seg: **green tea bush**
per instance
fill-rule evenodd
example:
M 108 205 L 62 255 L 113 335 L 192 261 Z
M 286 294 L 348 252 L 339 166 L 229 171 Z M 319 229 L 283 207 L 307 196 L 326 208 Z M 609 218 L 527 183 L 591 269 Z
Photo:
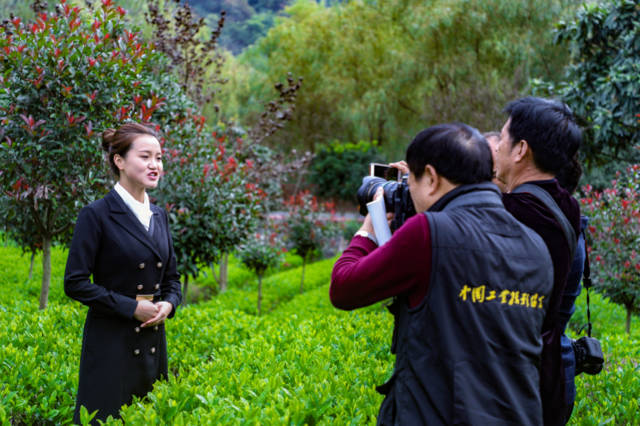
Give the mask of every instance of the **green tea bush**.
M 0 268 L 3 272 L 0 277 L 0 374 L 3 378 L 0 388 L 0 424 L 63 423 L 66 419 L 69 423 L 73 413 L 78 372 L 81 334 L 84 313 L 79 305 L 68 303 L 62 289 L 62 279 L 67 252 L 55 246 L 52 252 L 52 274 L 50 308 L 43 312 L 38 309 L 37 299 L 43 264 L 36 262 L 32 282 L 27 282 L 30 256 L 13 247 L 0 247 Z
M 205 302 L 181 307 L 167 326 L 170 374 L 167 380 L 157 382 L 152 392 L 121 410 L 122 420 L 109 420 L 107 424 L 149 425 L 286 424 L 374 424 L 382 396 L 376 393 L 375 386 L 388 378 L 393 368 L 393 357 L 389 352 L 393 319 L 380 304 L 352 312 L 338 311 L 331 306 L 327 290 L 334 258 L 308 265 L 306 292 L 298 295 L 299 267 L 273 273 L 265 279 L 265 315 L 258 317 L 255 310 L 256 284 L 255 279 Z M 71 420 L 76 397 L 82 329 L 86 308 L 65 297 L 61 286 L 67 251 L 56 247 L 53 251 L 52 289 L 49 310 L 37 310 L 38 277 L 43 271 L 37 266 L 32 280 L 27 282 L 29 259 L 18 247 L 0 247 L 0 306 L 0 424 L 68 424 Z M 629 336 L 624 333 L 625 310 L 595 294 L 591 304 L 594 334 L 601 340 L 606 359 L 604 371 L 596 376 L 578 376 L 577 381 L 578 394 L 571 424 L 639 424 L 636 413 L 640 400 L 639 366 L 640 354 L 640 330 L 636 327 Z M 575 338 L 585 319 L 585 303 L 583 294 L 578 300 L 570 331 Z
M 18 248 L 0 247 L 0 268 L 8 272 L 0 278 L 0 327 L 9 332 L 0 339 L 0 371 L 8 385 L 0 387 L 0 424 L 10 420 L 20 423 L 63 423 L 70 420 L 75 402 L 82 328 L 86 308 L 66 298 L 62 288 L 66 250 L 54 247 L 51 302 L 50 311 L 39 312 L 32 296 L 38 293 L 36 282 L 42 271 L 36 267 L 32 283 L 26 283 L 29 260 L 27 255 L 23 256 Z M 181 309 L 175 321 L 169 321 L 168 334 L 170 350 L 170 368 L 178 379 L 184 369 L 192 370 L 201 363 L 232 355 L 225 352 L 227 348 L 234 348 L 256 332 L 255 303 L 255 283 L 251 283 L 246 290 L 235 289 L 206 303 Z M 270 310 L 297 295 L 299 271 L 289 270 L 264 279 L 268 294 L 265 305 Z M 318 265 L 309 265 L 309 288 L 327 284 L 333 260 L 328 260 Z M 290 261 L 295 262 L 295 258 L 289 256 Z
M 0 290 L 0 307 L 6 307 L 14 305 L 29 306 L 29 300 L 36 300 L 40 290 L 37 285 L 42 275 L 41 253 L 35 257 L 33 276 L 31 282 L 27 282 L 29 270 L 30 254 L 22 252 L 20 248 L 8 242 L 7 246 L 0 246 Z M 53 301 L 58 302 L 66 298 L 63 291 L 63 277 L 66 261 L 67 251 L 60 247 L 53 247 L 52 252 L 52 266 L 51 297 Z
M 251 318 L 240 313 L 234 313 L 236 332 L 250 334 L 247 338 L 231 344 L 227 333 L 218 334 L 219 341 L 203 349 L 209 359 L 195 368 L 183 365 L 178 378 L 157 385 L 148 401 L 140 401 L 122 409 L 124 423 L 139 424 L 155 419 L 152 424 L 167 421 L 177 424 L 259 424 L 331 424 L 335 423 L 356 424 L 373 422 L 382 397 L 375 392 L 374 386 L 384 381 L 390 371 L 390 356 L 388 352 L 391 318 L 380 309 L 354 313 L 339 312 L 329 305 L 327 284 L 300 296 L 274 310 L 270 316 Z M 208 310 L 214 307 L 203 304 L 188 310 Z M 172 409 L 171 401 L 182 406 L 181 412 Z M 189 314 L 184 315 L 179 322 L 184 323 Z
M 234 255 L 230 255 L 228 261 L 228 284 L 230 288 L 237 288 L 244 289 L 248 288 L 255 279 L 254 274 L 242 264 L 241 260 Z M 291 252 L 284 253 L 284 260 L 278 268 L 266 270 L 265 277 L 279 272 L 298 267 L 302 265 L 302 258 L 298 255 Z M 209 266 L 201 269 L 201 272 L 195 282 L 196 285 L 213 289 L 217 288 L 218 284 L 214 277 Z M 219 267 L 215 264 L 216 271 L 216 276 L 219 276 Z
M 3 382 L 10 386 L 0 388 L 0 405 L 9 410 L 9 415 L 14 423 L 33 423 L 48 422 L 55 423 L 72 417 L 75 402 L 74 397 L 76 391 L 81 340 L 79 332 L 82 328 L 83 317 L 79 311 L 64 305 L 56 305 L 45 311 L 39 311 L 35 305 L 29 306 L 23 304 L 2 309 L 2 316 L 15 319 L 2 324 L 5 337 L 0 348 Z
M 640 373 L 640 331 L 637 326 L 628 336 L 625 331 L 626 315 L 625 308 L 607 301 L 599 294 L 590 292 L 591 319 L 593 326 L 593 336 L 600 340 L 605 360 L 603 371 L 599 375 L 591 376 L 583 374 L 576 378 L 577 396 L 570 424 L 599 425 L 609 423 L 631 425 L 640 425 L 640 420 L 637 416 L 637 409 L 640 405 L 640 384 L 638 380 Z M 578 332 L 582 331 L 581 335 L 585 335 L 586 313 L 586 294 L 584 290 L 576 302 L 576 311 L 570 322 L 571 337 L 578 338 Z
M 268 312 L 273 310 L 280 304 L 288 301 L 299 293 L 300 268 L 294 268 L 266 277 L 263 282 L 264 291 L 263 304 L 263 311 Z M 222 309 L 237 309 L 251 315 L 257 315 L 257 309 L 255 304 L 257 287 L 257 280 L 254 279 L 245 289 L 232 289 L 214 298 L 204 304 L 213 304 Z M 310 290 L 329 283 L 331 270 L 336 257 L 312 263 L 306 266 L 305 289 Z

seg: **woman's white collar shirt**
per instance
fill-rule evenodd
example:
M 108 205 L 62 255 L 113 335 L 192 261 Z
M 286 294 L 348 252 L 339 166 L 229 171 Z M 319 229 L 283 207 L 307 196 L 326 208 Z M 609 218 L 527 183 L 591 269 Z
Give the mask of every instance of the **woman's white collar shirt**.
M 144 198 L 144 202 L 142 203 L 138 201 L 122 186 L 118 183 L 116 183 L 114 188 L 115 190 L 125 203 L 131 210 L 148 232 L 152 214 L 150 206 L 149 198 L 145 191 Z

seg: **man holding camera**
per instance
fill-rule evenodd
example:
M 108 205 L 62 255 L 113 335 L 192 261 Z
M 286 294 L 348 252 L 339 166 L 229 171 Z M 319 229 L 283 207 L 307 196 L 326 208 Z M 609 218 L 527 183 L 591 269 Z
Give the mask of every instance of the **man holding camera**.
M 389 381 L 377 389 L 385 395 L 378 417 L 378 424 L 507 424 L 537 425 L 543 422 L 538 369 L 542 347 L 540 335 L 553 284 L 552 262 L 541 237 L 516 220 L 504 208 L 498 188 L 492 182 L 492 160 L 488 143 L 477 130 L 463 124 L 445 124 L 431 127 L 419 133 L 407 148 L 406 161 L 409 171 L 409 190 L 417 214 L 406 221 L 383 247 L 378 247 L 369 215 L 334 267 L 330 291 L 331 302 L 340 309 L 354 309 L 394 296 L 390 309 L 395 319 L 392 350 L 396 355 L 395 369 Z
M 496 177 L 504 186 L 503 202 L 507 210 L 518 220 L 532 229 L 543 238 L 553 260 L 554 283 L 543 327 L 543 348 L 540 389 L 543 401 L 544 423 L 548 425 L 565 424 L 570 415 L 571 407 L 567 408 L 562 364 L 560 340 L 569 317 L 560 311 L 568 275 L 570 270 L 580 229 L 580 214 L 578 202 L 557 182 L 556 175 L 572 161 L 581 143 L 581 131 L 568 107 L 563 103 L 540 98 L 528 97 L 511 102 L 504 110 L 510 115 L 501 131 L 500 138 L 494 150 L 494 164 Z

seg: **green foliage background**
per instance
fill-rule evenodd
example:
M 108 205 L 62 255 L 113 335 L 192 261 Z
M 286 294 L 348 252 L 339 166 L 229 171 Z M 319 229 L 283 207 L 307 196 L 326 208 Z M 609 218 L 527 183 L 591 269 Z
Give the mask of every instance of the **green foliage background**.
M 306 79 L 298 99 L 296 121 L 273 138 L 273 143 L 311 148 L 330 140 L 377 140 L 382 150 L 389 156 L 401 156 L 407 144 L 418 131 L 434 123 L 452 121 L 468 122 L 484 131 L 495 129 L 505 121 L 501 110 L 506 102 L 526 91 L 529 78 L 536 75 L 553 81 L 566 63 L 566 47 L 553 44 L 551 28 L 560 17 L 571 13 L 577 2 L 566 0 L 507 1 L 497 0 L 478 2 L 469 0 L 441 1 L 404 0 L 389 2 L 350 1 L 328 8 L 309 0 L 298 0 L 285 10 L 288 16 L 280 17 L 266 35 L 238 57 L 230 83 L 226 88 L 227 100 L 221 103 L 235 107 L 239 116 L 251 121 L 257 101 L 269 87 L 273 77 L 289 71 Z
M 313 185 L 313 192 L 321 197 L 350 201 L 356 203 L 356 193 L 362 182 L 363 176 L 369 175 L 369 162 L 383 162 L 375 144 L 363 141 L 356 143 L 334 141 L 319 148 L 310 166 L 310 172 L 306 180 Z
M 558 83 L 533 79 L 533 91 L 538 95 L 559 97 L 571 107 L 583 129 L 583 141 L 580 151 L 580 158 L 588 167 L 582 181 L 600 189 L 606 187 L 618 171 L 624 170 L 627 165 L 640 162 L 640 19 L 640 3 L 635 0 L 609 0 L 596 2 L 589 2 L 582 5 L 570 19 L 559 21 L 554 32 L 557 42 L 568 46 L 570 50 L 570 61 Z
M 389 160 L 399 158 L 411 137 L 420 129 L 439 121 L 466 121 L 484 131 L 495 129 L 505 120 L 500 110 L 506 101 L 527 92 L 530 77 L 556 82 L 569 59 L 568 48 L 553 44 L 551 29 L 560 18 L 571 16 L 580 2 L 569 0 L 500 1 L 434 0 L 323 2 L 297 0 L 282 14 L 274 15 L 285 6 L 286 0 L 225 0 L 221 2 L 190 1 L 195 6 L 229 4 L 228 34 L 254 44 L 240 55 L 241 46 L 224 45 L 239 56 L 228 54 L 225 72 L 230 79 L 218 102 L 224 107 L 221 117 L 209 112 L 208 121 L 215 123 L 218 118 L 236 118 L 249 128 L 273 83 L 290 71 L 305 78 L 296 114 L 296 124 L 269 141 L 284 148 L 314 148 L 332 140 L 377 140 Z M 380 305 L 352 313 L 332 309 L 327 294 L 333 258 L 306 267 L 305 294 L 298 294 L 302 260 L 298 258 L 288 270 L 272 271 L 264 281 L 264 316 L 256 317 L 256 283 L 248 271 L 232 258 L 229 291 L 211 300 L 182 308 L 168 326 L 171 376 L 167 382 L 158 382 L 148 397 L 122 409 L 123 420 L 130 424 L 305 424 L 373 424 L 382 398 L 373 389 L 391 373 L 393 362 L 389 349 L 392 319 Z M 0 307 L 0 424 L 70 423 L 76 391 L 84 307 L 66 298 L 61 290 L 66 251 L 58 247 L 53 249 L 53 276 L 50 309 L 37 311 L 38 280 L 43 272 L 37 267 L 33 279 L 27 283 L 29 257 L 6 241 L 0 253 Z M 592 293 L 593 334 L 601 340 L 607 363 L 602 374 L 577 378 L 578 395 L 571 424 L 640 424 L 636 411 L 640 403 L 640 327 L 632 326 L 630 336 L 624 332 L 625 310 Z M 144 0 L 120 0 L 132 22 L 149 35 L 150 28 L 143 22 Z M 24 1 L 0 0 L 0 14 L 4 19 L 11 13 L 27 17 L 31 14 Z M 586 322 L 584 295 L 580 296 L 571 325 L 573 334 Z M 209 287 L 213 283 L 205 268 L 195 282 Z M 217 11 L 201 9 L 211 23 Z
M 270 98 L 273 84 L 290 72 L 305 79 L 297 101 L 294 122 L 269 140 L 273 146 L 308 149 L 335 139 L 344 141 L 377 140 L 383 153 L 391 159 L 403 156 L 406 145 L 419 130 L 437 122 L 464 121 L 484 131 L 497 129 L 505 120 L 501 110 L 506 102 L 528 91 L 528 80 L 533 77 L 555 82 L 568 62 L 568 47 L 553 44 L 552 27 L 562 18 L 571 17 L 580 2 L 576 0 L 490 0 L 479 2 L 471 0 L 403 0 L 384 2 L 358 0 L 339 2 L 304 0 L 225 0 L 221 2 L 192 1 L 188 3 L 213 26 L 221 9 L 228 11 L 220 43 L 229 50 L 224 37 L 233 37 L 249 46 L 241 51 L 231 47 L 223 73 L 229 80 L 215 100 L 223 110 L 218 116 L 211 107 L 204 110 L 211 125 L 221 118 L 235 118 L 247 129 L 258 120 L 264 100 Z M 120 0 L 120 4 L 128 10 L 132 24 L 141 27 L 144 34 L 150 35 L 150 28 L 144 21 L 145 2 L 140 0 Z M 258 28 L 254 36 L 234 35 L 237 19 Z M 10 12 L 14 0 L 0 0 L 0 11 Z M 14 8 L 17 13 L 27 13 L 22 6 Z
M 640 164 L 635 164 L 617 175 L 616 179 L 612 181 L 610 187 L 601 192 L 587 186 L 583 188 L 586 192 L 585 197 L 581 199 L 581 211 L 589 217 L 590 256 L 594 261 L 595 289 L 610 299 L 626 308 L 629 322 L 633 313 L 640 314 L 640 262 L 637 251 L 640 240 L 640 195 L 638 191 L 640 184 Z

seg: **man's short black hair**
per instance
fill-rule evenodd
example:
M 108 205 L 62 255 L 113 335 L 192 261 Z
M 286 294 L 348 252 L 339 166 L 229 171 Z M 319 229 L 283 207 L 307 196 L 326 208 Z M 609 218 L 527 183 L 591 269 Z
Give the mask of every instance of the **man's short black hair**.
M 414 139 L 409 146 L 406 153 L 406 161 L 411 171 L 417 179 L 421 177 L 427 164 L 432 165 L 438 174 L 455 184 L 470 184 L 488 181 L 492 179 L 493 162 L 489 144 L 477 129 L 462 123 L 452 123 L 432 126 L 420 132 Z
M 532 151 L 534 163 L 541 171 L 549 173 L 556 174 L 573 158 L 580 146 L 582 138 L 582 132 L 576 121 L 570 108 L 565 104 L 558 101 L 534 97 L 526 97 L 514 101 L 508 104 L 505 109 L 511 121 L 508 130 L 513 144 L 525 139 Z

